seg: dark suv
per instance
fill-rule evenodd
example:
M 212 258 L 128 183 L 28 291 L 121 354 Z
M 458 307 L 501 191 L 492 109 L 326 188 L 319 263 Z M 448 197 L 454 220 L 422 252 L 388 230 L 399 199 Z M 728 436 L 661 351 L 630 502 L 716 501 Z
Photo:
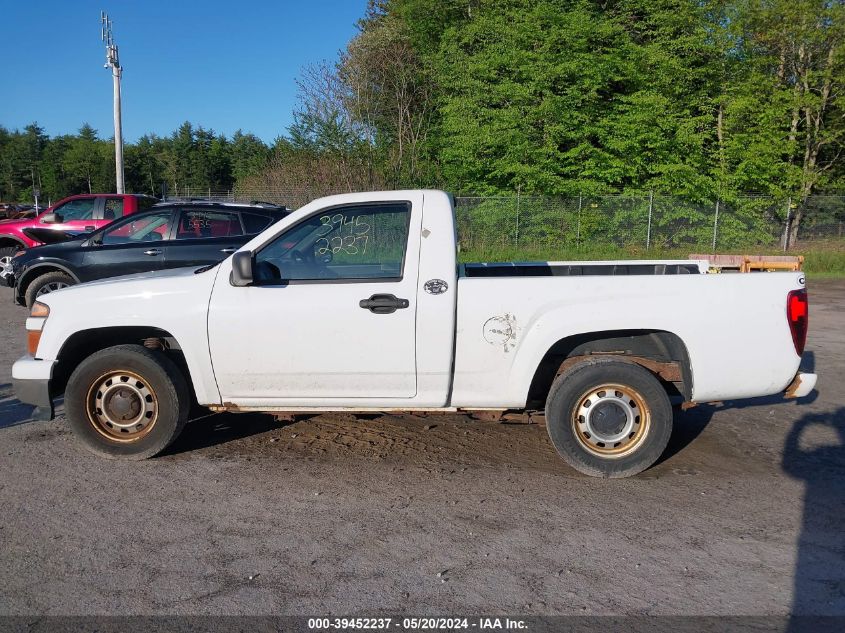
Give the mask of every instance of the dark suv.
M 11 260 L 19 251 L 46 243 L 51 230 L 84 232 L 93 231 L 120 217 L 148 209 L 159 201 L 151 196 L 132 194 L 107 194 L 77 195 L 62 199 L 42 213 L 36 209 L 34 214 L 0 220 L 0 278 L 7 278 L 11 271 Z
M 64 232 L 65 241 L 29 249 L 11 259 L 11 275 L 7 280 L 10 286 L 15 286 L 15 300 L 30 307 L 40 295 L 79 283 L 108 277 L 173 268 L 214 264 L 223 260 L 254 236 L 290 213 L 287 208 L 263 203 L 239 204 L 189 201 L 161 203 L 147 210 L 116 221 L 96 231 L 78 236 Z

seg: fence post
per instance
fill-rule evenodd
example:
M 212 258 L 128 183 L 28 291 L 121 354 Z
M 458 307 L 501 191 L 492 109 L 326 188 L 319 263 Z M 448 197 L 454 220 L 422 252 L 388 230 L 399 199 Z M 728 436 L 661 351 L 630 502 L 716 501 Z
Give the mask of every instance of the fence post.
M 792 212 L 791 197 L 788 197 L 787 202 L 787 212 L 785 221 L 784 226 L 782 240 L 782 248 L 783 252 L 787 252 L 789 247 L 789 238 L 791 226 L 791 218 Z
M 647 229 L 647 233 L 646 250 L 650 250 L 650 242 L 652 222 L 653 206 L 653 189 L 649 193 L 648 221 Z
M 583 193 L 579 192 L 578 201 L 578 205 L 576 227 L 576 244 L 580 247 L 580 225 L 581 221 L 582 201 L 582 194 Z
M 714 225 L 713 231 L 712 246 L 712 251 L 715 255 L 717 240 L 718 225 L 720 205 L 720 200 L 717 198 L 715 210 Z
M 519 247 L 520 218 L 520 201 L 521 185 L 518 185 L 517 189 L 516 206 L 516 231 L 515 235 L 516 239 L 516 246 Z

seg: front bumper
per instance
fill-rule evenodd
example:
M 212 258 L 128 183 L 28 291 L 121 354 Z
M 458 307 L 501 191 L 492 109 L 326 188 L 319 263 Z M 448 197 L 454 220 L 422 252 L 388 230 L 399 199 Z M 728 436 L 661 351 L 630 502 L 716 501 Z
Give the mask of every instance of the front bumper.
M 785 391 L 785 398 L 799 398 L 807 396 L 815 387 L 817 380 L 817 374 L 813 373 L 808 373 L 798 372 L 793 380 Z
M 37 420 L 52 420 L 55 414 L 50 388 L 50 382 L 55 361 L 38 360 L 27 355 L 15 362 L 12 368 L 12 377 L 13 389 L 16 397 L 20 402 L 35 406 L 32 417 Z

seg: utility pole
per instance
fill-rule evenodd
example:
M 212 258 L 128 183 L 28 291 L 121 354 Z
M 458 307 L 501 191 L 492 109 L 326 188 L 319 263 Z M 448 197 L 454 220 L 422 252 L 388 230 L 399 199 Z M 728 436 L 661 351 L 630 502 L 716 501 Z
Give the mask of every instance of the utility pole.
M 717 244 L 718 224 L 719 220 L 720 204 L 720 200 L 721 199 L 717 198 L 715 208 L 714 224 L 713 228 L 712 247 L 712 251 L 714 255 L 715 253 Z
M 36 184 L 35 173 L 35 169 L 34 165 L 31 166 L 32 186 L 33 184 L 32 191 L 33 195 L 35 204 L 35 210 L 36 214 L 40 213 L 39 203 L 40 191 L 40 173 L 39 176 L 39 181 L 37 186 Z
M 101 40 L 106 43 L 106 63 L 103 67 L 112 69 L 114 100 L 113 104 L 114 120 L 115 155 L 116 173 L 116 192 L 120 194 L 125 193 L 124 182 L 123 148 L 121 113 L 121 84 L 122 68 L 119 62 L 118 48 L 114 41 L 112 31 L 112 21 L 105 12 L 101 12 Z

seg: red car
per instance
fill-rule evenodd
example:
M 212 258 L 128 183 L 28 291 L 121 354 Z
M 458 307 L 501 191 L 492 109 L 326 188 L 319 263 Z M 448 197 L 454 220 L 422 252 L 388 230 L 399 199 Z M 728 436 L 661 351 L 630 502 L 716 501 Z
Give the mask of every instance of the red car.
M 11 259 L 18 251 L 43 244 L 38 238 L 38 232 L 46 229 L 83 232 L 91 231 L 105 225 L 118 218 L 149 208 L 158 202 L 156 198 L 144 195 L 128 194 L 82 194 L 63 199 L 34 218 L 0 220 L 0 278 L 4 278 L 9 274 Z

